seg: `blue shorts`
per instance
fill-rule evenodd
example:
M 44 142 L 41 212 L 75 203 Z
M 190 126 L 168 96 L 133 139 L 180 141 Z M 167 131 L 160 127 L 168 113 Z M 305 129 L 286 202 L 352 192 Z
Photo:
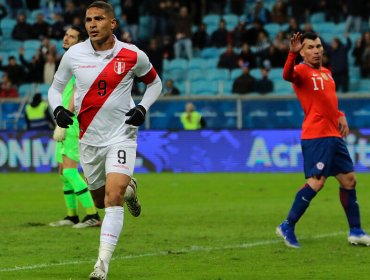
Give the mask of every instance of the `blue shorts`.
M 325 176 L 325 177 L 334 176 L 341 173 L 348 173 L 354 171 L 353 163 L 345 143 L 343 139 L 338 137 L 324 137 L 326 138 L 321 138 L 305 140 L 301 140 L 302 151 L 304 162 L 304 166 L 305 178 Z

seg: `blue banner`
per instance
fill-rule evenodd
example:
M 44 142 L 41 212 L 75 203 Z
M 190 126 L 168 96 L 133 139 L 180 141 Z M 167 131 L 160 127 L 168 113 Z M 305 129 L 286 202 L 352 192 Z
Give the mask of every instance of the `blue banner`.
M 282 172 L 303 172 L 303 167 L 300 140 L 300 130 L 223 130 L 173 131 L 161 130 L 153 131 L 145 130 L 139 132 L 137 156 L 135 173 L 152 172 Z M 0 172 L 56 172 L 57 164 L 55 160 L 55 143 L 51 138 L 51 131 L 30 131 L 26 132 L 0 132 Z M 356 172 L 368 172 L 370 168 L 370 129 L 352 130 L 350 135 L 346 138 L 347 146 L 354 163 Z

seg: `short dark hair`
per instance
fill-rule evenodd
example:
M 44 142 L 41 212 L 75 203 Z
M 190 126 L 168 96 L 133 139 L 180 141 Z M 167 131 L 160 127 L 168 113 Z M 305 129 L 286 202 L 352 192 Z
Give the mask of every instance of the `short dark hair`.
M 302 44 L 305 39 L 315 40 L 319 37 L 316 33 L 312 32 L 307 32 L 303 34 L 300 41 L 301 41 Z
M 91 8 L 96 8 L 103 9 L 106 13 L 110 15 L 114 18 L 115 18 L 115 15 L 113 6 L 109 3 L 102 1 L 93 1 L 87 8 L 87 10 Z
M 89 37 L 88 36 L 85 30 L 80 27 L 77 25 L 71 25 L 70 28 L 78 32 L 78 41 L 80 42 L 85 40 Z

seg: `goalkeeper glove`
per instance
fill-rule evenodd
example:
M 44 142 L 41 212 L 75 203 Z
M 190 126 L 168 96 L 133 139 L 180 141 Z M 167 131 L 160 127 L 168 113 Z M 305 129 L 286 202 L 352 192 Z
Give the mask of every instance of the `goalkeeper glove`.
M 57 124 L 59 126 L 62 128 L 68 128 L 69 125 L 73 124 L 73 122 L 72 118 L 74 115 L 75 114 L 66 109 L 62 106 L 57 106 L 53 113 Z
M 57 125 L 54 131 L 53 135 L 53 139 L 58 142 L 62 142 L 65 138 L 66 130 L 65 128 L 62 128 Z
M 130 117 L 124 122 L 127 124 L 129 124 L 135 126 L 139 126 L 145 121 L 146 109 L 141 105 L 137 105 L 137 106 L 133 108 L 128 112 L 125 115 Z

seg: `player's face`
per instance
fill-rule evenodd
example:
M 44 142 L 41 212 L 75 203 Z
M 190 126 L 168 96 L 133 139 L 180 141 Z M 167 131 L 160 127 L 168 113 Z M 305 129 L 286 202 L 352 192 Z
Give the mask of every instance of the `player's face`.
M 322 62 L 322 59 L 324 50 L 320 38 L 316 38 L 315 40 L 307 39 L 306 38 L 303 42 L 304 46 L 302 50 L 301 49 L 300 54 L 303 58 L 304 62 L 316 68 L 321 66 Z
M 66 50 L 67 50 L 72 46 L 77 43 L 78 43 L 78 38 L 79 32 L 75 30 L 70 28 L 66 32 L 63 39 L 63 49 Z
M 102 9 L 93 7 L 86 11 L 85 22 L 85 27 L 92 42 L 94 46 L 103 44 L 107 42 L 112 36 L 113 30 L 116 25 L 116 20 Z

